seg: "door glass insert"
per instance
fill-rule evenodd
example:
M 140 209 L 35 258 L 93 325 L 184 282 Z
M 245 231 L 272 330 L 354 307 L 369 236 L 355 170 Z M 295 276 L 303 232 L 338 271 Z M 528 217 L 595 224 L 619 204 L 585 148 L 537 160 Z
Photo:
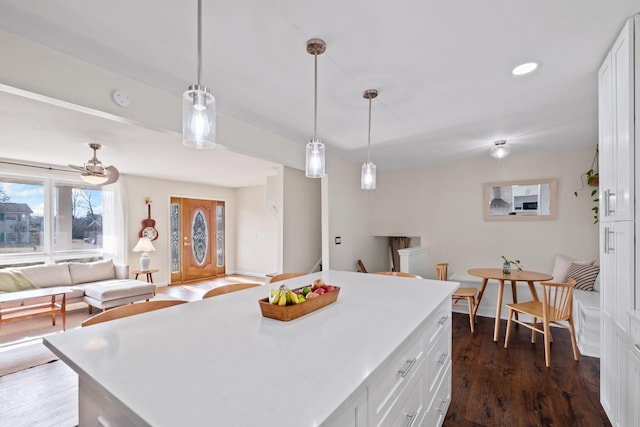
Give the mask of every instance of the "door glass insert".
M 170 222 L 171 244 L 171 272 L 173 273 L 180 272 L 180 207 L 178 203 L 172 203 L 170 207 L 170 215 L 171 217 Z
M 202 211 L 203 210 L 198 209 L 193 216 L 192 225 L 192 245 L 193 257 L 198 265 L 203 265 L 205 261 L 208 250 L 208 225 L 206 221 L 206 217 Z
M 224 206 L 217 206 L 216 213 L 217 240 L 217 267 L 221 267 L 224 266 Z

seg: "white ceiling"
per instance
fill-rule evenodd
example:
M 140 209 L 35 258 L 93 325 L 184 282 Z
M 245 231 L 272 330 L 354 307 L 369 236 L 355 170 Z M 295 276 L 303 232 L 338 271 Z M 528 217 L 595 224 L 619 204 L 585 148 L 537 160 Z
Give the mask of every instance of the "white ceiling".
M 331 151 L 358 164 L 366 158 L 368 109 L 361 92 L 369 88 L 379 89 L 379 97 L 373 101 L 372 160 L 383 170 L 486 156 L 494 140 L 507 139 L 516 153 L 591 145 L 597 144 L 596 71 L 627 17 L 640 11 L 639 0 L 481 0 L 330 0 L 311 2 L 291 0 L 203 0 L 203 83 L 213 90 L 219 112 L 303 143 L 313 134 L 313 57 L 306 52 L 305 42 L 314 36 L 326 40 L 328 52 L 318 57 L 318 135 Z M 0 28 L 179 96 L 196 78 L 196 0 L 108 0 L 0 0 Z M 103 137 L 105 148 L 98 155 L 108 165 L 110 141 L 120 172 L 153 176 L 161 169 L 170 179 L 176 164 L 190 165 L 200 154 L 181 150 L 180 136 L 98 118 L 88 121 L 71 110 L 45 106 L 40 112 L 38 130 L 60 134 L 55 153 L 46 157 L 63 165 L 78 157 L 77 141 Z M 118 153 L 118 140 L 137 137 L 136 132 L 152 132 L 154 145 L 167 148 L 162 157 L 146 172 L 144 163 L 128 164 L 124 153 Z M 38 138 L 38 133 L 21 121 L 4 118 L 1 131 L 20 140 Z M 21 158 L 36 146 L 27 142 L 2 149 L 2 157 Z M 516 77 L 509 73 L 515 65 L 534 60 L 541 65 L 534 74 Z M 34 101 L 7 94 L 0 97 L 1 104 L 14 103 L 28 115 Z M 255 159 L 251 169 L 273 171 L 273 164 Z M 248 158 L 226 151 L 225 165 Z M 1 106 L 3 116 L 12 110 Z M 224 175 L 233 181 L 232 171 Z

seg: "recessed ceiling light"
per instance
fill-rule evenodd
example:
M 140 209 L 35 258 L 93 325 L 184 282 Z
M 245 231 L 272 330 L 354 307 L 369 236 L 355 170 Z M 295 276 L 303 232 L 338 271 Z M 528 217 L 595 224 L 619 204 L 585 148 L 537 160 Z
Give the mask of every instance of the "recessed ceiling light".
M 538 65 L 536 62 L 528 62 L 530 63 L 526 63 L 519 65 L 512 70 L 512 74 L 515 75 L 522 75 L 530 73 L 537 69 Z

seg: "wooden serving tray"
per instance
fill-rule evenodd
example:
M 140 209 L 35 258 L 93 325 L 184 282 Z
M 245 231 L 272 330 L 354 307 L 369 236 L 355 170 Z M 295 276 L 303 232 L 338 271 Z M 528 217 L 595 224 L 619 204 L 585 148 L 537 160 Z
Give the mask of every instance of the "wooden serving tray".
M 341 288 L 336 286 L 334 291 L 328 292 L 318 297 L 307 300 L 302 303 L 286 306 L 282 306 L 271 304 L 268 297 L 259 300 L 259 305 L 263 316 L 266 317 L 282 321 L 289 321 L 305 315 L 337 301 L 340 289 Z

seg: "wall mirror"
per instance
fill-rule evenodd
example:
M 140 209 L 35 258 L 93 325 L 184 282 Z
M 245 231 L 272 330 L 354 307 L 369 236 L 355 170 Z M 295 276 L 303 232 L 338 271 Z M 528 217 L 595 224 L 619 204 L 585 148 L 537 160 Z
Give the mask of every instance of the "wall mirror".
M 488 221 L 502 221 L 553 220 L 556 216 L 557 184 L 557 179 L 536 179 L 530 180 L 484 183 L 483 207 L 484 219 Z

